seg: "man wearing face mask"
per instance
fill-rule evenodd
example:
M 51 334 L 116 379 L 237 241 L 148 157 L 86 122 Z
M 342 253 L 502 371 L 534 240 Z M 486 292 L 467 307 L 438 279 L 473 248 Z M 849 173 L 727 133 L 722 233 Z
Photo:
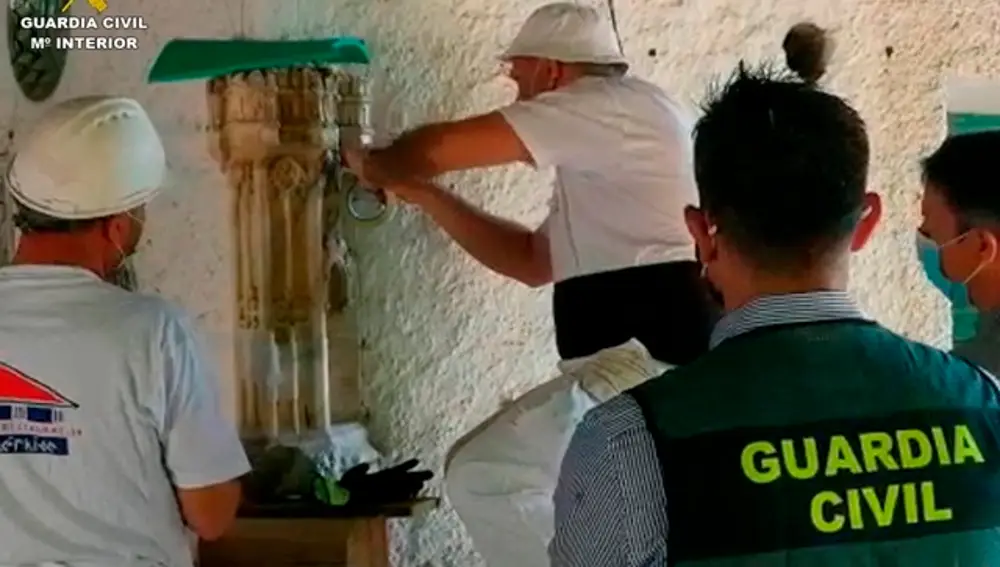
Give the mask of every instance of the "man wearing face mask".
M 955 308 L 956 323 L 965 323 L 969 328 L 961 334 L 956 332 L 953 352 L 967 358 L 994 373 L 1000 373 L 1000 191 L 987 182 L 1000 152 L 1000 132 L 992 131 L 950 137 L 922 163 L 924 187 L 922 206 L 923 219 L 918 236 L 920 259 L 930 280 L 945 293 Z M 956 324 L 956 331 L 963 329 Z
M 902 337 L 866 318 L 848 293 L 850 254 L 865 246 L 882 213 L 879 195 L 866 191 L 870 146 L 864 122 L 847 102 L 804 81 L 741 65 L 729 82 L 711 96 L 695 131 L 694 160 L 701 206 L 687 209 L 686 219 L 711 279 L 723 295 L 726 313 L 712 333 L 711 350 L 693 363 L 672 370 L 590 411 L 579 426 L 567 452 L 556 494 L 556 534 L 550 549 L 553 567 L 664 567 L 668 565 L 756 566 L 825 565 L 972 567 L 1000 564 L 1000 467 L 1000 386 L 994 377 L 964 359 Z M 966 275 L 979 263 L 970 249 Z
M 551 497 L 561 455 L 580 415 L 594 404 L 656 374 L 661 364 L 685 364 L 705 352 L 715 313 L 681 217 L 684 206 L 698 202 L 691 170 L 689 115 L 658 86 L 626 74 L 628 67 L 610 20 L 588 5 L 556 2 L 539 8 L 527 19 L 503 57 L 518 88 L 517 101 L 498 110 L 458 121 L 425 125 L 401 136 L 386 148 L 367 153 L 347 152 L 348 163 L 368 184 L 385 188 L 422 210 L 472 256 L 497 273 L 534 287 L 553 283 L 553 316 L 562 376 L 517 400 L 457 443 L 446 464 L 447 492 L 480 552 L 492 566 L 547 564 L 545 545 L 553 530 Z M 537 229 L 491 216 L 426 180 L 447 172 L 516 163 L 556 171 L 549 215 Z M 604 362 L 617 359 L 612 368 L 580 367 L 602 350 Z M 579 382 L 584 392 L 573 392 Z
M 200 350 L 191 319 L 159 297 L 129 292 L 108 282 L 140 241 L 146 206 L 161 189 L 166 171 L 164 148 L 152 123 L 137 101 L 121 97 L 94 96 L 71 100 L 52 107 L 16 152 L 7 176 L 7 187 L 16 204 L 15 220 L 21 232 L 12 264 L 0 269 L 0 542 L 0 566 L 59 565 L 70 567 L 117 567 L 192 566 L 186 528 L 206 539 L 218 538 L 232 522 L 240 497 L 239 478 L 250 469 L 234 427 L 220 412 L 215 375 Z

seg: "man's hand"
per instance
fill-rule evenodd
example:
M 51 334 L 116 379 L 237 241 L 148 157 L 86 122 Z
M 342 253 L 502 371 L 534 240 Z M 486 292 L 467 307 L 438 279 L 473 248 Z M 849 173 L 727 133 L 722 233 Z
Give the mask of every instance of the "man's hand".
M 402 201 L 419 205 L 422 197 L 426 196 L 434 187 L 431 183 L 413 179 L 404 179 L 384 165 L 381 160 L 372 155 L 369 151 L 357 148 L 343 150 L 344 159 L 349 170 L 356 175 L 363 184 L 371 188 L 377 188 L 391 193 Z
M 391 181 L 391 176 L 384 169 L 380 169 L 373 159 L 369 150 L 362 148 L 345 148 L 342 153 L 345 162 L 349 170 L 357 176 L 363 183 L 372 187 L 381 187 Z
M 501 112 L 492 112 L 487 114 L 449 122 L 427 124 L 401 134 L 390 145 L 372 150 L 363 163 L 352 163 L 350 169 L 372 167 L 372 162 L 378 162 L 379 174 L 389 174 L 397 180 L 414 178 L 422 180 L 430 180 L 445 173 L 519 162 L 534 164 L 534 159 Z M 378 186 L 389 185 L 375 178 L 376 173 L 365 171 L 370 181 Z
M 382 189 L 402 200 L 416 205 L 471 255 L 491 269 L 533 287 L 544 285 L 552 281 L 552 271 L 548 240 L 545 230 L 530 230 L 521 225 L 497 218 L 480 211 L 446 190 L 429 181 L 386 174 L 380 162 L 386 156 L 376 154 L 376 158 L 359 148 L 345 148 L 342 153 L 347 166 L 364 184 Z

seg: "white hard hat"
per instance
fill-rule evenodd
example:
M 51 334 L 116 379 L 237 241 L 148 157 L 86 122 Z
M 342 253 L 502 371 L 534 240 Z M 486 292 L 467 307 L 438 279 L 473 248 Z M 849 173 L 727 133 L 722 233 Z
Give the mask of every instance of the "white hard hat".
M 165 152 L 160 137 L 148 116 L 139 103 L 129 98 L 106 96 L 90 96 L 73 99 L 56 105 L 46 113 L 14 157 L 8 173 L 8 185 L 13 198 L 24 207 L 51 217 L 66 220 L 87 220 L 121 213 L 149 203 L 160 189 L 166 174 Z
M 506 60 L 516 57 L 533 57 L 571 63 L 628 64 L 619 46 L 616 32 L 609 18 L 605 17 L 594 7 L 567 2 L 546 4 L 534 11 L 524 23 L 502 58 Z

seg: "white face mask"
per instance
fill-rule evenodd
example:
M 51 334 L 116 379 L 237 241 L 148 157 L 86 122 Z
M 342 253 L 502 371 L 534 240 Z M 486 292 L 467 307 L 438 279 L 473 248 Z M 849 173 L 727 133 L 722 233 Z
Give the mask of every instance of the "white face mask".
M 118 263 L 107 275 L 106 279 L 110 283 L 128 291 L 138 291 L 138 283 L 134 268 L 132 261 L 135 251 L 131 254 L 126 254 L 124 250 L 115 243 L 119 257 Z M 125 213 L 137 224 L 136 230 L 141 230 L 145 222 L 130 213 L 129 213 Z
M 108 282 L 128 291 L 138 291 L 138 282 L 132 265 L 130 259 L 125 258 L 117 267 L 108 274 Z

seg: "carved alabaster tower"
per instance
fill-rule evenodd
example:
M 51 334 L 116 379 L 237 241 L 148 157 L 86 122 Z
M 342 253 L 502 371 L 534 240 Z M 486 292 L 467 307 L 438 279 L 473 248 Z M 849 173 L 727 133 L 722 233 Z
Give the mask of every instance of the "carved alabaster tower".
M 358 37 L 333 37 L 301 40 L 209 39 L 174 39 L 165 44 L 149 72 L 149 83 L 207 81 L 211 135 L 210 151 L 225 173 L 231 205 L 235 315 L 235 379 L 239 398 L 238 425 L 255 470 L 244 480 L 244 504 L 234 528 L 222 540 L 200 544 L 199 553 L 203 567 L 235 567 L 313 565 L 389 566 L 387 517 L 407 517 L 438 504 L 434 497 L 399 503 L 353 501 L 354 507 L 339 506 L 329 483 L 315 484 L 314 467 L 330 481 L 358 462 L 379 464 L 380 456 L 367 442 L 359 393 L 359 344 L 350 304 L 356 282 L 340 230 L 347 220 L 374 221 L 387 219 L 391 208 L 380 193 L 359 188 L 354 178 L 340 169 L 338 157 L 340 145 L 368 143 L 367 95 L 362 77 L 346 69 L 365 71 L 371 60 L 366 44 Z
M 289 442 L 339 423 L 357 421 L 362 413 L 358 387 L 358 342 L 355 327 L 346 310 L 349 294 L 348 255 L 339 233 L 343 195 L 338 149 L 341 143 L 366 143 L 368 116 L 365 85 L 360 76 L 324 67 L 301 66 L 288 68 L 239 72 L 208 80 L 211 131 L 210 151 L 227 176 L 232 207 L 236 311 L 235 361 L 240 430 L 244 439 Z

